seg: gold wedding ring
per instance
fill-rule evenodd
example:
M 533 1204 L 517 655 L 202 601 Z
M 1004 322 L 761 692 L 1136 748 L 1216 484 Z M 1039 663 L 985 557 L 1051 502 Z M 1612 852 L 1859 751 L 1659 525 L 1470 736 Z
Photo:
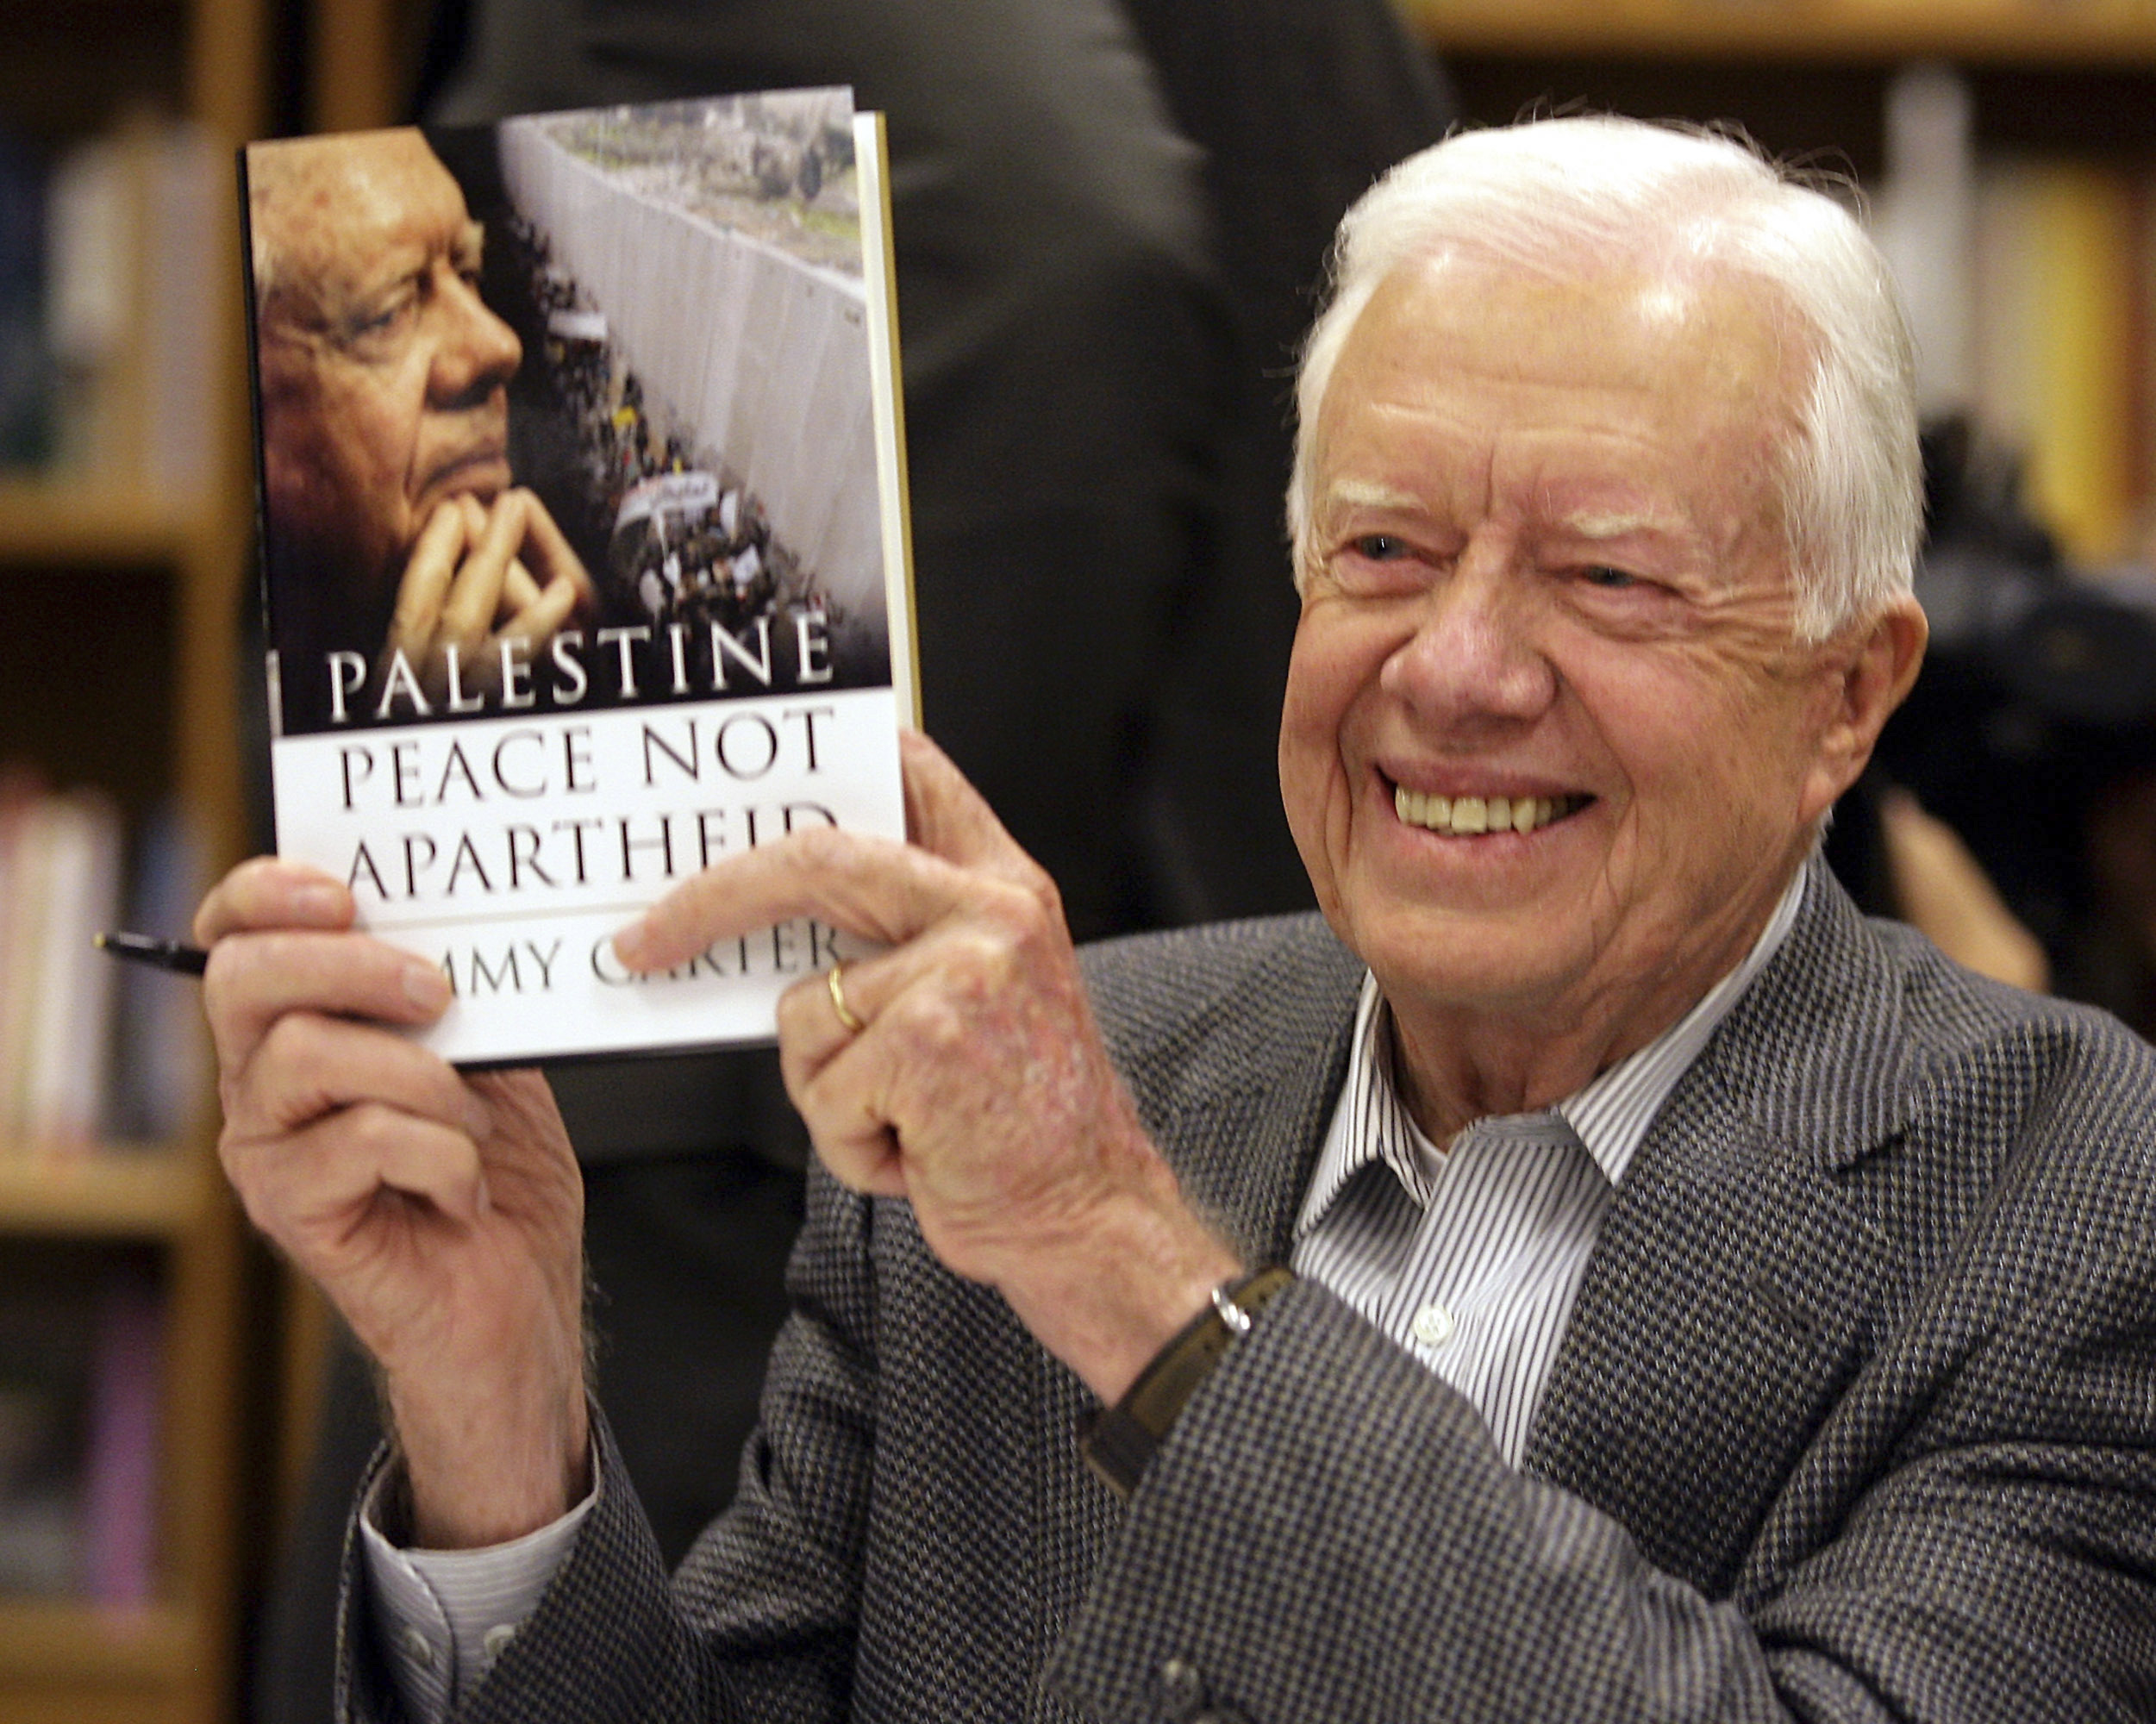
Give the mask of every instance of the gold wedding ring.
M 842 962 L 835 963 L 827 973 L 827 987 L 834 1012 L 842 1027 L 851 1034 L 858 1036 L 867 1026 L 850 1008 L 844 994 L 841 974 L 844 966 Z

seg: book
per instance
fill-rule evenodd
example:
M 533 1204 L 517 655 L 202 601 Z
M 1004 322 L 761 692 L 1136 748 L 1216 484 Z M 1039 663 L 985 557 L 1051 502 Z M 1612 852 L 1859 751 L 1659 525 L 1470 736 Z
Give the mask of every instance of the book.
M 118 810 L 109 797 L 96 790 L 44 790 L 26 770 L 0 773 L 0 1153 L 89 1149 L 106 1123 L 112 1077 L 113 969 L 91 944 L 95 933 L 117 921 L 122 834 Z
M 103 1606 L 138 1607 L 151 1603 L 156 1591 L 162 1367 L 166 1349 L 163 1296 L 155 1278 L 141 1266 L 122 1259 L 110 1265 L 97 1294 L 88 1373 L 82 1484 L 81 1587 L 85 1595 Z
M 148 1258 L 129 1251 L 116 1255 L 33 1246 L 12 1261 L 0 1296 L 0 1593 L 78 1598 L 112 1607 L 138 1607 L 151 1602 L 157 1591 L 160 1503 L 159 1453 L 164 1402 L 165 1291 Z
M 213 1063 L 197 978 L 143 965 L 106 965 L 114 991 L 115 1046 L 124 1054 L 115 1062 L 106 1129 L 122 1142 L 147 1145 L 176 1141 L 197 1127 L 211 1102 Z M 166 796 L 147 812 L 134 832 L 122 926 L 165 937 L 184 937 L 210 878 L 203 844 L 191 810 L 176 796 Z
M 94 1146 L 107 1114 L 113 1061 L 111 1039 L 116 966 L 95 949 L 94 935 L 119 920 L 122 829 L 119 811 L 109 796 L 94 789 L 80 788 L 41 798 L 37 811 L 43 878 L 33 883 L 38 907 L 33 966 L 25 979 L 32 1003 L 20 1074 L 18 1128 L 51 1148 L 81 1152 Z
M 46 361 L 53 375 L 53 467 L 78 478 L 131 484 L 181 500 L 199 500 L 216 479 L 217 374 L 216 222 L 222 154 L 202 126 L 137 113 L 61 154 L 52 171 L 46 244 Z
M 121 925 L 182 934 L 205 883 L 199 846 L 176 803 L 159 807 L 130 834 L 116 798 L 92 786 L 55 790 L 28 765 L 0 762 L 0 1159 L 112 1150 L 116 1135 L 146 1146 L 178 1138 L 195 1125 L 209 1097 L 211 1063 L 196 981 L 142 966 L 117 966 L 96 948 L 97 934 Z
M 78 1265 L 41 1252 L 15 1264 L 0 1295 L 0 1596 L 79 1596 L 84 1582 L 84 1493 L 94 1299 Z
M 47 175 L 41 160 L 21 140 L 0 133 L 0 471 L 38 466 L 51 456 L 56 407 L 44 311 Z
M 426 1042 L 462 1065 L 768 1040 L 784 989 L 854 952 L 850 937 L 804 920 L 716 946 L 669 974 L 632 978 L 613 961 L 609 937 L 649 903 L 707 864 L 812 824 L 903 836 L 897 730 L 917 719 L 888 205 L 881 122 L 835 88 L 522 116 L 484 128 L 403 129 L 254 144 L 242 153 L 266 606 L 272 786 L 278 853 L 317 864 L 352 887 L 363 928 L 440 964 L 455 998 Z

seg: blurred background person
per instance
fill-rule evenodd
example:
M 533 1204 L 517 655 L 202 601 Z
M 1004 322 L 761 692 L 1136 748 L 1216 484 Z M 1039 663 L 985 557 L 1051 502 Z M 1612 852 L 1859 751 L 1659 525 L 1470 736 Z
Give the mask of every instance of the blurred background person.
M 1978 440 L 1965 419 L 1938 421 L 1926 434 L 1928 536 L 1915 584 L 1933 627 L 1926 667 L 1909 700 L 1886 728 L 1871 771 L 1838 808 L 1828 848 L 1838 872 L 1867 910 L 1910 919 L 1960 961 L 2009 981 L 2105 1006 L 2145 1036 L 2156 1033 L 2156 572 L 2141 564 L 2100 572 L 2075 567 L 2025 506 L 2015 461 Z

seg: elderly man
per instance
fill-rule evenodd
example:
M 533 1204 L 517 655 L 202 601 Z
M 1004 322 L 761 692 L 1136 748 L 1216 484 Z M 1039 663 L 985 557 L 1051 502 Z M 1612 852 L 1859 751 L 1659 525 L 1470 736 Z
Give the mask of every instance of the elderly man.
M 1279 748 L 1285 803 L 1326 915 L 1132 941 L 1074 959 L 1047 884 L 928 744 L 909 746 L 910 844 L 808 834 L 701 875 L 619 937 L 625 960 L 655 968 L 737 931 L 810 908 L 891 948 L 784 1001 L 781 1053 L 822 1163 L 741 1495 L 667 1587 L 582 1377 L 575 1171 L 541 1086 L 522 1074 L 461 1079 L 388 1030 L 441 1008 L 432 971 L 352 934 L 339 888 L 273 863 L 241 869 L 203 906 L 232 1174 L 254 1216 L 325 1286 L 380 1363 L 399 1441 L 367 1493 L 345 1676 L 353 1711 L 497 1718 L 1999 1718 L 2150 1716 L 2155 1703 L 2153 1059 L 2109 1021 L 1977 981 L 1903 931 L 1865 924 L 1810 855 L 1820 824 L 1916 671 L 1925 625 L 1908 591 L 1917 490 L 1907 344 L 1875 254 L 1844 213 L 1724 141 L 1577 119 L 1457 139 L 1401 166 L 1349 216 L 1336 294 L 1306 352 L 1292 517 L 1304 604 Z
M 509 488 L 506 386 L 522 358 L 519 338 L 478 297 L 481 235 L 458 184 L 416 129 L 256 144 L 247 153 L 272 609 L 288 729 L 371 716 L 383 666 L 399 651 L 422 688 L 441 690 L 447 647 L 458 646 L 466 687 L 484 683 L 503 637 L 544 640 L 592 601 L 586 570 L 534 495 Z M 361 686 L 328 659 L 341 650 L 378 673 Z

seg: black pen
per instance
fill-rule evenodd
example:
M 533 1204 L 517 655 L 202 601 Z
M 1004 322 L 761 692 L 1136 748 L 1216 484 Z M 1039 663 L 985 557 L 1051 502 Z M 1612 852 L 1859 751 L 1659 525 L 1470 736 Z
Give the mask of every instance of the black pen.
M 127 932 L 109 932 L 95 935 L 95 945 L 114 957 L 173 972 L 199 977 L 205 972 L 209 954 L 205 949 L 176 940 L 154 938 Z

